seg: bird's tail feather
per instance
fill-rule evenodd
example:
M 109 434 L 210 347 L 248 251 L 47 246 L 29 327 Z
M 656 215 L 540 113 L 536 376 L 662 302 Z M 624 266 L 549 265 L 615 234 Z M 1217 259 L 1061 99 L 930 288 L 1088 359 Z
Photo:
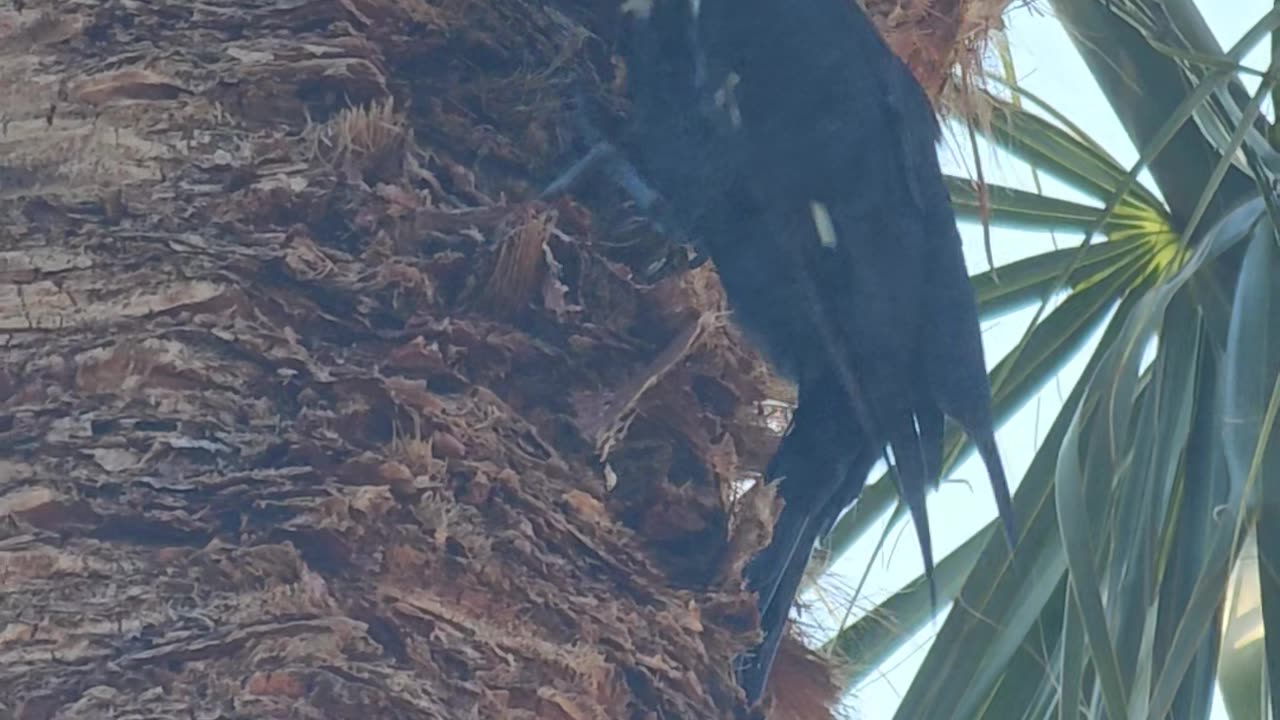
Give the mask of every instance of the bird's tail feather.
M 1011 496 L 1005 473 L 990 424 L 986 424 L 984 432 L 974 432 L 974 429 L 966 428 L 975 445 L 988 473 L 1007 543 L 1012 551 L 1016 543 L 1016 524 Z
M 974 400 L 963 404 L 946 397 L 941 410 L 956 420 L 972 441 L 986 469 L 993 492 L 1006 541 L 1011 551 L 1016 543 L 1016 520 L 1006 475 L 994 436 L 994 422 L 986 400 Z
M 746 567 L 745 572 L 748 589 L 757 594 L 759 608 L 762 612 L 771 605 L 783 576 L 795 557 L 800 555 L 807 559 L 808 548 L 803 547 L 803 540 L 808 533 L 813 513 L 809 503 L 801 504 L 798 498 L 785 505 L 774 526 L 770 543 L 751 560 Z
M 935 459 L 935 452 L 922 442 L 921 430 L 917 425 L 917 418 L 907 415 L 899 418 L 892 424 L 889 441 L 894 451 L 895 467 L 893 474 L 901 500 L 906 503 L 914 525 L 923 559 L 925 575 L 929 586 L 931 603 L 935 608 L 937 603 L 930 529 L 925 501 L 926 492 L 937 476 L 928 474 L 932 466 L 941 461 Z
M 738 676 L 751 705 L 760 699 L 806 567 L 816 540 L 831 527 L 838 515 L 856 499 L 879 452 L 862 432 L 844 395 L 834 382 L 804 390 L 791 426 L 768 469 L 766 478 L 778 483 L 785 505 L 776 523 L 770 544 L 748 563 L 745 572 L 748 587 L 757 593 L 763 642 L 747 656 Z
M 797 512 L 790 518 L 784 542 L 789 540 L 791 553 L 775 556 L 778 560 L 749 569 L 755 570 L 769 587 L 760 589 L 759 601 L 761 630 L 763 634 L 762 643 L 746 655 L 744 666 L 740 669 L 740 683 L 746 693 L 748 705 L 753 705 L 762 697 L 770 671 L 786 626 L 789 611 L 802 581 L 812 548 L 817 538 L 820 518 Z

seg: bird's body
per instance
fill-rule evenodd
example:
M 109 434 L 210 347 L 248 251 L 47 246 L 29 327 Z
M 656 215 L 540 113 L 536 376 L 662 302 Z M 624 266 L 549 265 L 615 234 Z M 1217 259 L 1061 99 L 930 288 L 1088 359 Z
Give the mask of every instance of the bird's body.
M 666 200 L 685 233 L 711 255 L 739 325 L 779 372 L 798 383 L 799 402 L 793 421 L 765 475 L 786 502 L 770 543 L 746 568 L 748 586 L 759 594 L 764 642 L 748 659 L 740 677 L 751 703 L 759 699 L 813 544 L 857 497 L 875 461 L 891 448 L 899 493 L 911 511 L 929 573 L 933 567 L 924 497 L 941 472 L 944 415 L 956 419 L 975 442 L 987 468 L 1012 543 L 1011 504 L 993 437 L 990 397 L 976 309 L 954 216 L 935 152 L 940 129 L 925 92 L 852 0 L 632 0 L 623 5 L 632 20 L 625 53 L 633 115 L 618 148 Z

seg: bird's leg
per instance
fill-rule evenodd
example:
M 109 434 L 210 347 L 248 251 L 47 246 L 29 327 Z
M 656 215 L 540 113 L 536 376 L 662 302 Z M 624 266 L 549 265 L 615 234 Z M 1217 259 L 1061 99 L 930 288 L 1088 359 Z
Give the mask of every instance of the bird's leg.
M 614 144 L 607 140 L 600 140 L 593 145 L 586 155 L 581 158 L 548 185 L 539 195 L 539 199 L 545 200 L 569 191 L 593 172 L 602 172 L 632 199 L 637 209 L 651 221 L 657 229 L 679 244 L 691 247 L 695 255 L 690 259 L 690 267 L 698 267 L 708 259 L 700 243 L 690 238 L 674 217 L 661 194 L 649 184 L 634 165 Z
M 581 158 L 545 188 L 538 197 L 544 200 L 569 191 L 594 171 L 601 171 L 618 187 L 631 197 L 637 209 L 651 221 L 658 230 L 677 243 L 692 248 L 693 254 L 688 263 L 691 268 L 699 267 L 709 259 L 700 243 L 690 237 L 675 218 L 661 195 L 645 180 L 632 162 L 623 155 L 614 144 L 606 140 L 600 140 Z
M 601 172 L 632 199 L 637 209 L 651 221 L 657 229 L 678 244 L 692 248 L 694 256 L 690 258 L 690 267 L 697 268 L 709 258 L 700 243 L 691 238 L 676 218 L 663 197 L 643 176 L 633 162 L 590 121 L 584 109 L 586 100 L 579 96 L 578 109 L 574 114 L 576 129 L 581 136 L 593 142 L 590 150 L 563 173 L 544 188 L 538 197 L 543 200 L 568 192 L 593 173 Z
M 550 183 L 539 195 L 539 199 L 545 200 L 570 190 L 589 175 L 598 170 L 604 170 L 611 180 L 630 195 L 643 211 L 654 204 L 658 194 L 641 176 L 632 163 L 618 149 L 592 119 L 589 109 L 592 102 L 583 89 L 579 87 L 573 94 L 573 110 L 571 114 L 571 123 L 574 133 L 591 145 L 590 150 L 566 171 Z
M 543 201 L 569 191 L 589 174 L 600 166 L 609 155 L 616 155 L 617 151 L 612 144 L 606 141 L 599 141 L 585 155 L 543 189 L 538 197 Z
M 587 109 L 590 102 L 585 93 L 580 89 L 574 93 L 574 110 L 572 114 L 572 124 L 575 133 L 591 144 L 590 150 L 566 171 L 554 180 L 540 193 L 539 198 L 544 200 L 568 191 L 593 172 L 601 170 L 620 188 L 630 196 L 642 212 L 648 213 L 659 201 L 659 194 L 641 175 L 635 166 L 592 120 Z
M 591 148 L 588 153 L 552 182 L 540 193 L 539 198 L 544 200 L 568 191 L 592 172 L 598 170 L 603 171 L 612 182 L 630 196 L 639 210 L 647 215 L 654 213 L 661 201 L 661 196 L 640 174 L 634 164 L 621 153 L 614 144 L 607 140 L 599 140 Z

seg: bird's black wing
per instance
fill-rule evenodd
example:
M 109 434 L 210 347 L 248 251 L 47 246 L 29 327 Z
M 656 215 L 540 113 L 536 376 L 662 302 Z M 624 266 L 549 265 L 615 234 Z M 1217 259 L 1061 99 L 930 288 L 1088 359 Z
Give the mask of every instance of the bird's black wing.
M 936 156 L 939 127 L 927 97 L 907 67 L 889 49 L 864 13 L 848 0 L 702 0 L 699 20 L 713 73 L 732 73 L 740 133 L 751 157 L 748 174 L 778 236 L 804 258 L 825 322 L 837 328 L 872 410 L 874 435 L 892 446 L 901 495 L 912 511 L 928 570 L 932 564 L 924 494 L 938 480 L 941 460 L 943 413 L 959 421 L 975 441 L 988 468 L 1003 521 L 1011 535 L 1011 504 L 992 434 L 989 390 L 974 301 L 953 213 Z

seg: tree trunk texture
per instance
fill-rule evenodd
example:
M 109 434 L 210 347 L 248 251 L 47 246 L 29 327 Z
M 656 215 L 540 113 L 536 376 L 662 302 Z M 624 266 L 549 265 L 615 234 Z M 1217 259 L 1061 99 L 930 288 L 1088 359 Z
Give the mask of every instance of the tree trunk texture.
M 681 255 L 633 217 L 608 187 L 546 205 L 529 199 L 574 153 L 562 103 L 577 82 L 599 97 L 616 97 L 620 74 L 613 58 L 615 0 L 151 0 L 46 0 L 0 8 L 0 718 L 722 718 L 742 712 L 730 660 L 757 638 L 753 603 L 737 578 L 742 561 L 765 541 L 773 501 L 758 489 L 736 499 L 735 481 L 764 467 L 780 427 L 761 402 L 788 396 L 726 323 L 713 270 L 650 272 Z M 823 661 L 794 643 L 778 664 L 776 717 L 824 717 L 836 691 Z

